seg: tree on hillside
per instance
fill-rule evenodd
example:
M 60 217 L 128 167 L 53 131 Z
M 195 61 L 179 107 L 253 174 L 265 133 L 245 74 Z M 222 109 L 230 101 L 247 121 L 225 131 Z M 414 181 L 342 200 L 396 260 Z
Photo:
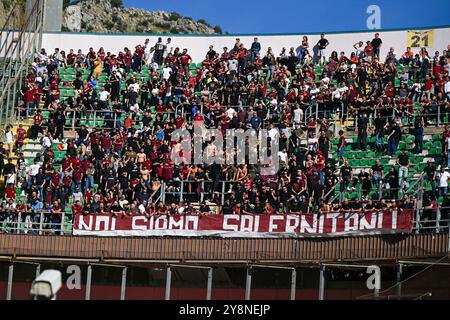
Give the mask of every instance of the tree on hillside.
M 114 7 L 118 8 L 122 8 L 124 7 L 123 4 L 123 0 L 110 0 L 111 6 Z

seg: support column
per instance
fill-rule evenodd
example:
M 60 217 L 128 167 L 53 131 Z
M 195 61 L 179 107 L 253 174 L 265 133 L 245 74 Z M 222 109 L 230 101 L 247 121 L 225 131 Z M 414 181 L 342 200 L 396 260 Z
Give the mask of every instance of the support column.
M 206 300 L 211 300 L 212 286 L 213 273 L 213 269 L 211 268 L 209 269 L 208 270 L 207 288 L 207 295 Z
M 92 266 L 90 265 L 88 265 L 87 274 L 86 291 L 85 296 L 85 300 L 90 300 L 91 286 L 92 270 Z
M 123 267 L 125 268 L 122 268 L 122 274 L 121 289 L 121 293 L 120 300 L 125 300 L 126 283 L 127 275 L 127 267 Z
M 325 282 L 325 268 L 327 268 L 323 265 L 320 266 L 320 271 L 319 288 L 319 300 L 324 300 L 324 296 Z
M 7 291 L 7 295 L 6 300 L 11 300 L 12 294 L 12 286 L 13 278 L 14 268 L 14 264 L 11 262 L 9 266 L 8 276 Z
M 251 288 L 252 274 L 252 270 L 251 266 L 247 268 L 246 283 L 245 296 L 245 300 L 250 300 L 251 292 Z
M 165 296 L 165 300 L 170 300 L 171 281 L 171 268 L 169 265 L 166 270 L 166 283 Z
M 397 274 L 396 291 L 397 299 L 400 300 L 402 292 L 402 273 L 403 265 L 402 263 L 398 263 L 397 266 Z
M 295 267 L 293 270 L 292 268 L 291 281 L 291 294 L 290 298 L 291 300 L 295 300 L 296 296 L 296 279 L 297 275 Z

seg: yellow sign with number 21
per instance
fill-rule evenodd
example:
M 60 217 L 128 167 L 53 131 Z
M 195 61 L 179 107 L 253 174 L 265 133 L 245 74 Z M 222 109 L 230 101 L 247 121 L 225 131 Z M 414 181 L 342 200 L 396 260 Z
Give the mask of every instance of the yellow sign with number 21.
M 429 30 L 427 31 L 408 31 L 408 46 L 413 48 L 422 47 L 434 47 L 434 30 Z

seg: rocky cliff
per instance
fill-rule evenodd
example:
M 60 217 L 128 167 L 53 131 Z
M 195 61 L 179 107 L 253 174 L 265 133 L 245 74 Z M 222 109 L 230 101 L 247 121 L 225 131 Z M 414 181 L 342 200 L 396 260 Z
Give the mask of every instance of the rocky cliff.
M 123 8 L 115 4 L 115 1 L 108 0 L 104 1 L 90 0 L 83 0 L 65 7 L 63 15 L 63 31 L 71 31 L 78 32 L 82 31 L 95 32 L 128 33 L 189 33 L 207 34 L 222 33 L 221 29 L 217 26 L 213 28 L 203 20 L 194 21 L 190 18 L 182 16 L 176 13 L 170 13 L 162 11 L 151 12 L 142 9 L 130 8 Z
M 124 8 L 121 6 L 122 0 L 86 0 L 74 1 L 64 0 L 64 7 L 62 31 L 85 32 L 137 33 L 169 33 L 176 34 L 180 33 L 193 34 L 207 34 L 222 33 L 220 26 L 213 27 L 202 19 L 195 21 L 188 17 L 184 17 L 177 13 L 170 13 L 162 11 L 147 11 L 142 9 L 130 8 Z M 15 1 L 18 1 L 19 6 L 13 16 L 15 19 L 7 26 L 10 28 L 18 28 L 24 19 L 24 9 L 26 0 L 0 0 L 0 28 L 2 27 Z

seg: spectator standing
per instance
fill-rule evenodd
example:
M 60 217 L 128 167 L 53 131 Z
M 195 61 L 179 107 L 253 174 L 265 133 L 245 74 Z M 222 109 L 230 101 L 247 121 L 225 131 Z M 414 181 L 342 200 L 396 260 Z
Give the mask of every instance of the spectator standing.
M 14 142 L 14 136 L 10 125 L 7 125 L 5 131 L 5 139 L 4 144 L 6 148 L 7 154 L 9 156 L 13 155 L 12 154 Z
M 414 153 L 418 154 L 422 153 L 423 147 L 423 143 L 424 123 L 424 118 L 421 114 L 417 116 L 416 115 L 414 128 L 413 130 L 413 134 L 415 138 L 415 142 Z
M 189 74 L 189 66 L 192 61 L 192 60 L 191 56 L 187 53 L 189 51 L 185 48 L 179 58 L 179 60 L 184 71 L 185 78 L 187 78 Z
M 322 34 L 320 35 L 320 39 L 317 43 L 318 51 L 318 57 L 319 61 L 318 62 L 320 63 L 322 59 L 322 64 L 325 64 L 326 62 L 326 49 L 329 44 L 329 41 L 326 39 L 324 34 Z
M 254 40 L 254 42 L 252 43 L 250 51 L 251 51 L 251 61 L 253 62 L 255 59 L 260 53 L 261 49 L 261 44 L 259 42 L 257 37 L 255 37 Z
M 433 164 L 432 161 L 428 160 L 427 165 L 421 175 L 423 176 L 425 181 L 429 181 L 431 183 L 432 191 L 433 195 L 436 195 L 436 182 L 435 184 L 436 178 L 436 168 Z
M 410 162 L 409 156 L 407 155 L 405 150 L 404 149 L 397 159 L 397 165 L 399 165 L 399 188 L 402 189 L 407 186 L 408 169 Z
M 379 33 L 375 33 L 375 37 L 372 41 L 371 43 L 373 48 L 373 56 L 379 58 L 380 56 L 380 50 L 382 45 L 382 41 L 380 37 L 379 38 Z
M 442 196 L 447 195 L 448 187 L 448 181 L 450 178 L 450 174 L 448 171 L 448 167 L 444 168 L 444 167 L 442 164 L 440 170 L 437 174 L 437 176 L 439 180 L 439 196 Z
M 163 42 L 161 37 L 159 37 L 157 42 L 154 47 L 153 46 L 154 52 L 153 61 L 160 65 L 162 64 L 163 56 L 165 48 L 165 46 Z
M 366 150 L 367 142 L 367 138 L 368 126 L 369 122 L 365 112 L 362 112 L 358 122 L 358 131 L 357 144 L 357 148 L 362 150 Z

